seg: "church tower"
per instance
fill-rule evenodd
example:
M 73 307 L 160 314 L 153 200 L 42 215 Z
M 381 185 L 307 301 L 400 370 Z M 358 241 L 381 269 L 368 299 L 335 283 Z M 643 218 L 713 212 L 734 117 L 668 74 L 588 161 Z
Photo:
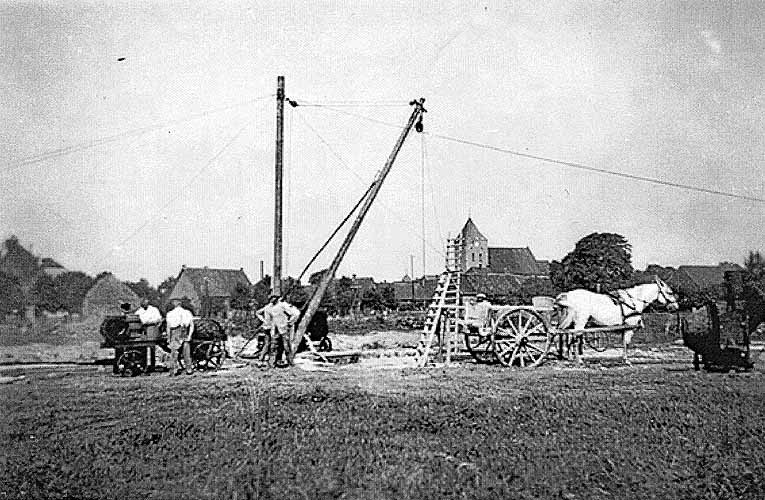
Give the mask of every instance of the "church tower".
M 489 262 L 488 241 L 486 237 L 482 235 L 470 217 L 468 219 L 460 233 L 461 240 L 460 255 L 461 268 L 464 272 L 472 268 L 489 268 Z

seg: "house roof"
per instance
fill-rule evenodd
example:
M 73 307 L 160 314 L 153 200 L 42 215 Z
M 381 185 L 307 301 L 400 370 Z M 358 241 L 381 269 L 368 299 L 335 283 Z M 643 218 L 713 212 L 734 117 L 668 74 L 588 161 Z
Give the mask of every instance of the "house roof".
M 502 296 L 517 290 L 521 287 L 522 278 L 516 275 L 505 273 L 481 272 L 468 272 L 463 274 L 461 284 L 461 292 L 470 295 L 479 293 L 483 293 L 490 296 Z
M 417 300 L 428 300 L 432 298 L 438 282 L 439 277 L 435 276 L 430 276 L 423 279 L 416 279 L 412 281 L 398 281 L 387 284 L 393 288 L 396 301 L 407 300 L 412 300 L 412 290 L 414 286 L 414 298 Z
M 527 275 L 541 275 L 548 274 L 541 270 L 533 254 L 528 247 L 521 248 L 489 247 L 489 268 L 492 273 L 505 273 Z
M 54 259 L 45 257 L 47 258 L 42 258 L 40 263 L 40 267 L 51 268 L 59 268 L 63 269 L 64 268 L 61 264 L 57 263 Z
M 744 269 L 737 264 L 731 263 L 724 263 L 717 266 L 679 266 L 676 272 L 685 274 L 693 283 L 701 289 L 722 285 L 725 280 L 725 271 L 743 271 Z
M 248 286 L 252 284 L 242 269 L 237 270 L 233 269 L 196 268 L 184 267 L 179 275 L 178 280 L 180 281 L 181 277 L 186 277 L 191 283 L 198 296 L 201 297 L 205 295 L 204 285 L 206 282 L 208 287 L 207 292 L 210 297 L 229 297 L 236 288 L 237 284 L 242 284 Z M 175 287 L 172 294 L 171 292 L 170 298 L 175 298 Z

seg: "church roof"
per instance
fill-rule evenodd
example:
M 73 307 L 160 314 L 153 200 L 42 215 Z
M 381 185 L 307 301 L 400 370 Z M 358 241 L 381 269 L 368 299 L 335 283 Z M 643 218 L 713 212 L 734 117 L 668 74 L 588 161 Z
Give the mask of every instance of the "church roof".
M 492 272 L 497 273 L 507 273 L 525 275 L 544 275 L 546 274 L 536 260 L 529 247 L 521 248 L 489 247 L 489 267 Z

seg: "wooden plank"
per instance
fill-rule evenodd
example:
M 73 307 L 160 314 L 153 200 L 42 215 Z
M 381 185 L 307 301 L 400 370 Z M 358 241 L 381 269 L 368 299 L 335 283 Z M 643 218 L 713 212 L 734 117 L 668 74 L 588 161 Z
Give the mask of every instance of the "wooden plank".
M 641 326 L 637 325 L 614 325 L 616 326 L 600 327 L 595 327 L 587 328 L 579 330 L 574 330 L 564 329 L 562 330 L 555 328 L 552 329 L 553 333 L 566 333 L 570 334 L 579 335 L 586 333 L 600 333 L 617 332 L 621 332 L 629 330 L 638 330 L 642 328 Z

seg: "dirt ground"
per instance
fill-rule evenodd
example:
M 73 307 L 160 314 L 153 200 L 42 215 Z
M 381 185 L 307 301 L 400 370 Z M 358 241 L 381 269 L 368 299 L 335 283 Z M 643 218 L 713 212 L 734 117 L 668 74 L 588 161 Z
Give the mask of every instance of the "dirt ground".
M 115 377 L 103 367 L 6 368 L 3 376 L 15 379 L 0 386 L 0 499 L 9 498 L 324 498 L 365 499 L 449 498 L 673 498 L 764 499 L 765 493 L 765 388 L 763 371 L 727 375 L 693 372 L 688 362 L 638 363 L 632 366 L 590 362 L 583 367 L 554 363 L 532 370 L 511 370 L 468 362 L 424 370 L 374 364 L 400 361 L 402 357 L 363 358 L 361 363 L 316 373 L 293 369 L 264 371 L 250 365 L 230 364 L 218 371 L 171 378 L 162 373 L 132 378 Z

